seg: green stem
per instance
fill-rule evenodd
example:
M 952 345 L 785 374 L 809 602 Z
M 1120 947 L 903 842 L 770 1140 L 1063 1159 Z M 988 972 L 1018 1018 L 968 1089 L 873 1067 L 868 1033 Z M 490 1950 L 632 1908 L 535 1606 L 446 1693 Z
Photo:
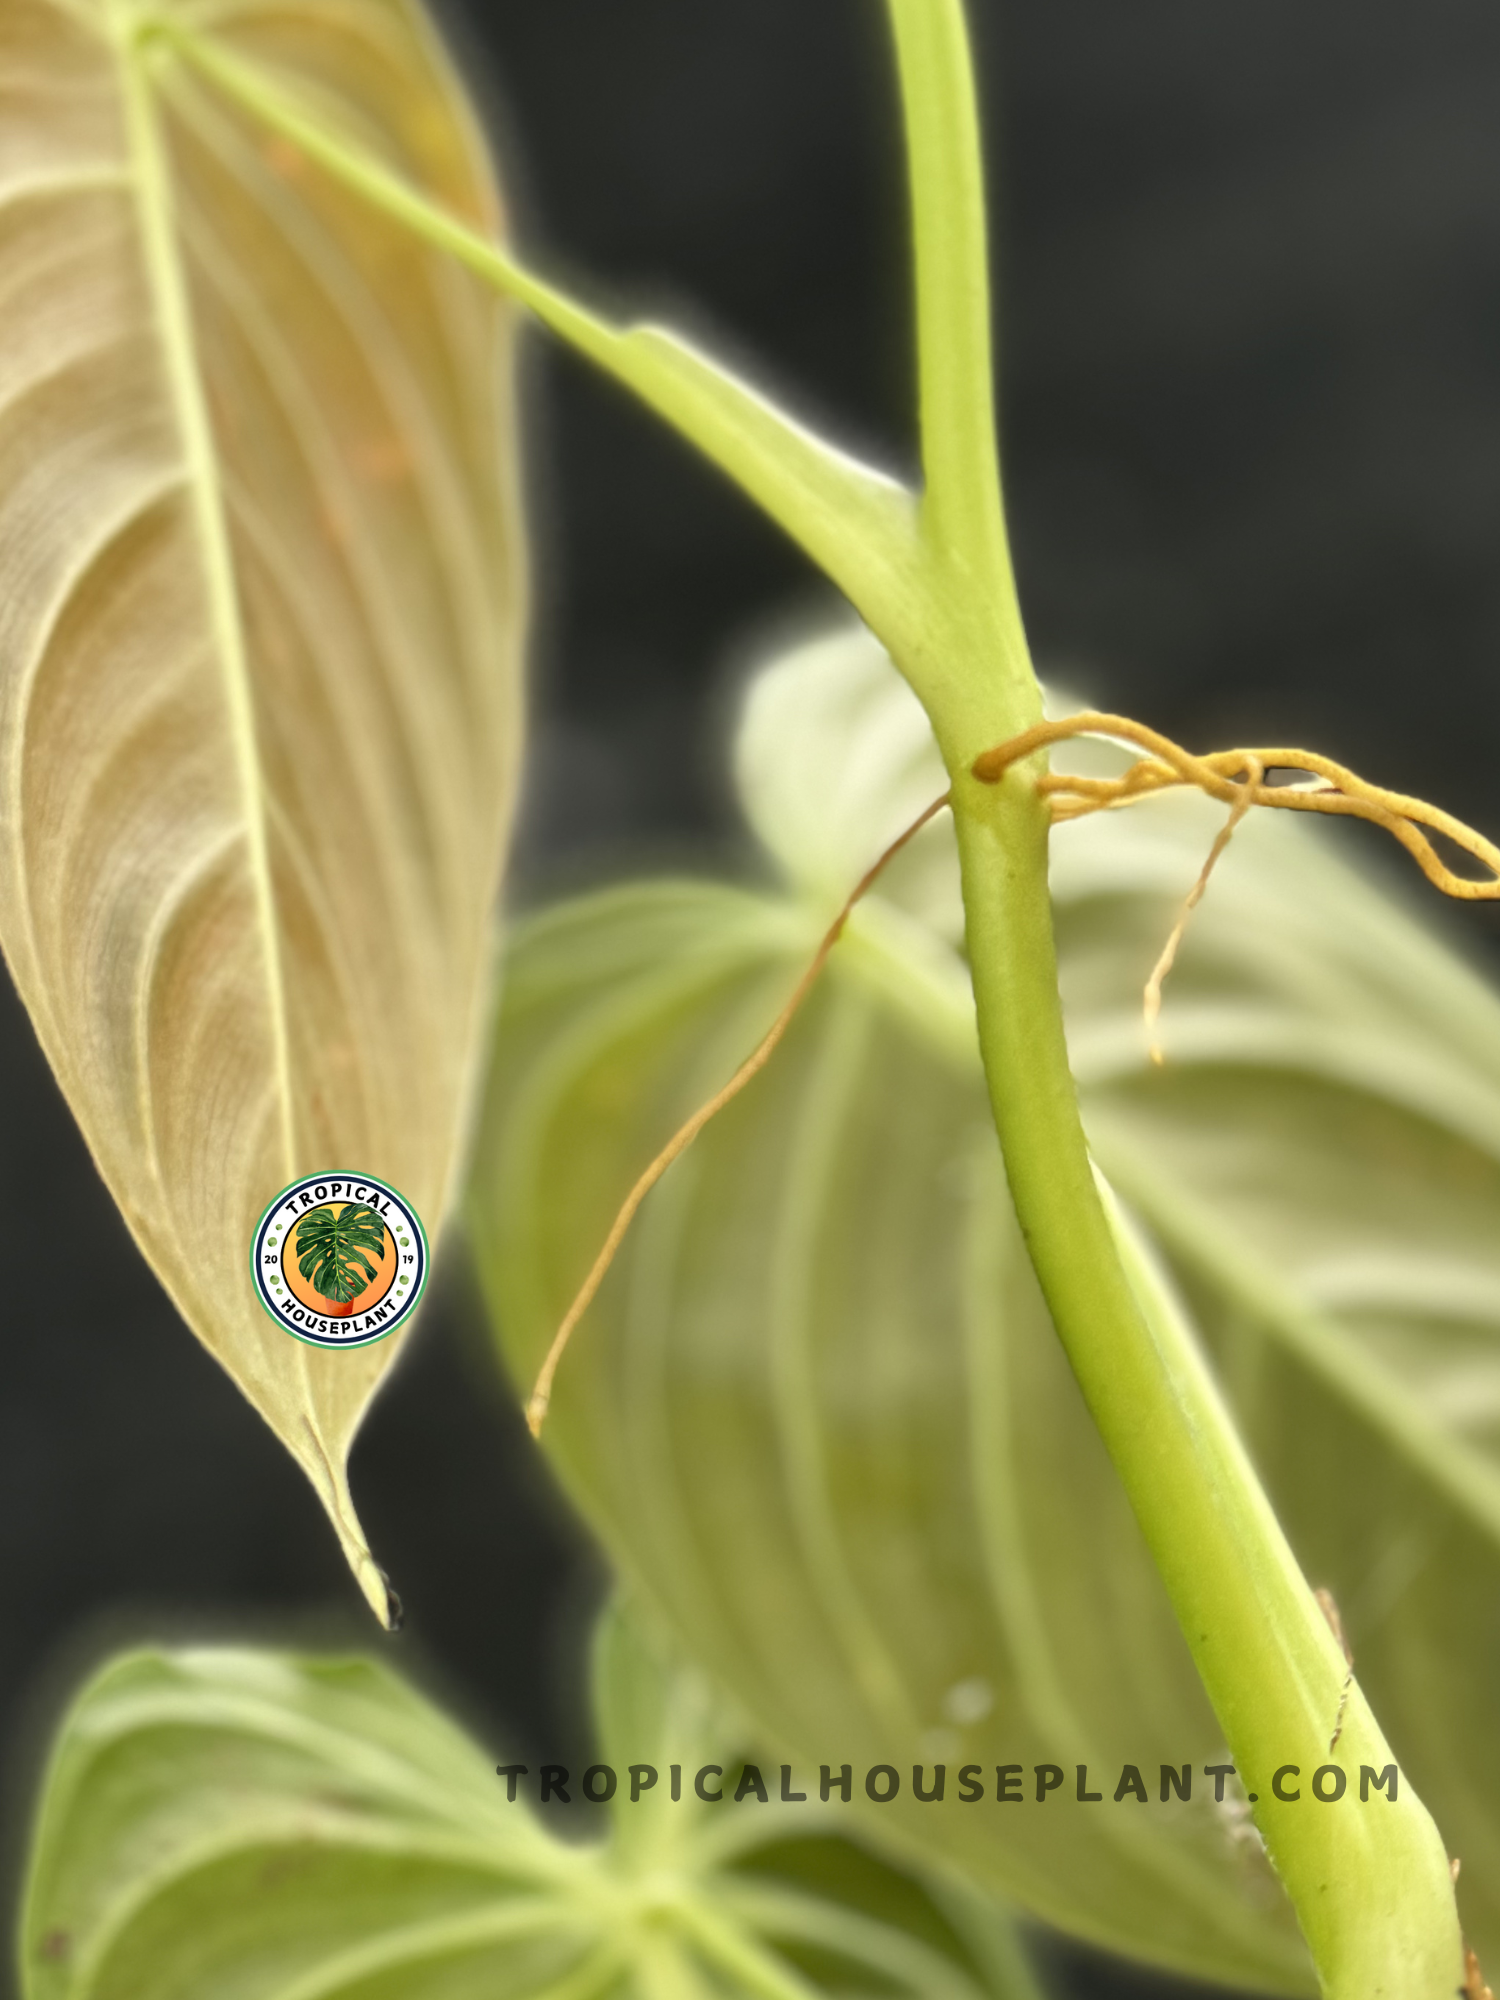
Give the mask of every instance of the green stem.
M 963 611 L 941 600 L 943 660 L 895 655 L 927 707 L 950 773 L 982 1057 L 1013 1202 L 1052 1319 L 1165 1584 L 1277 1870 L 1295 1905 L 1325 1993 L 1346 2000 L 1397 1992 L 1414 2000 L 1449 2000 L 1461 1980 L 1461 1942 L 1447 1856 L 1430 1815 L 1408 1790 L 1390 1807 L 1360 1803 L 1360 1766 L 1382 1771 L 1394 1761 L 1283 1535 L 1190 1333 L 1159 1299 L 1106 1208 L 1084 1138 L 1063 1027 L 1048 876 L 1049 811 L 1027 770 L 1013 770 L 998 787 L 977 783 L 970 770 L 980 751 L 1026 729 L 1041 711 L 1006 559 L 993 552 L 1002 525 L 998 476 L 989 459 L 993 422 L 986 304 L 984 202 L 971 64 L 961 0 L 890 0 L 912 165 L 926 477 L 923 529 L 932 568 L 968 584 Z M 1309 1798 L 1312 1773 L 1335 1761 L 1354 1781 L 1337 1803 Z M 1272 1779 L 1284 1764 L 1302 1767 L 1301 1799 L 1278 1800 Z
M 889 11 L 906 106 L 906 132 L 915 268 L 925 527 L 931 545 L 963 565 L 972 581 L 1003 602 L 1006 649 L 1026 661 L 1001 505 L 995 425 L 984 190 L 980 173 L 979 128 L 959 0 L 890 0 Z
M 1380 1772 L 1395 1761 L 1357 1684 L 1349 1689 L 1336 1750 L 1329 1750 L 1348 1672 L 1338 1645 L 1284 1538 L 1189 1332 L 1167 1309 L 1142 1310 L 1152 1286 L 1144 1269 L 1134 1284 L 1082 1138 L 1057 999 L 1051 908 L 1045 885 L 1046 815 L 1030 785 L 984 788 L 970 781 L 955 803 L 982 1050 L 1013 1199 L 1050 1312 L 1165 1583 L 1274 1863 L 1295 1905 L 1326 1995 L 1358 2000 L 1384 1991 L 1411 2000 L 1449 2000 L 1460 1982 L 1461 1946 L 1446 1853 L 1425 1807 L 1404 1785 L 1395 1806 L 1359 1800 L 1361 1766 Z M 1313 1772 L 1333 1763 L 1348 1775 L 1344 1798 L 1323 1805 L 1310 1797 Z M 1276 1770 L 1299 1765 L 1301 1799 L 1283 1803 L 1271 1791 Z
M 903 95 L 916 281 L 917 350 L 924 482 L 921 521 L 927 615 L 913 633 L 876 627 L 935 721 L 964 708 L 983 687 L 995 690 L 1012 734 L 1041 718 L 1041 702 L 1024 632 L 1004 521 L 995 422 L 986 214 L 976 99 L 961 0 L 887 0 Z
M 1101 1195 L 1083 1137 L 1063 1031 L 1047 875 L 1048 811 L 1026 768 L 989 787 L 970 775 L 976 755 L 1031 724 L 1041 711 L 1012 580 L 995 458 L 982 177 L 970 57 L 960 0 L 890 0 L 910 146 L 926 487 L 918 525 L 908 495 L 820 442 L 709 361 L 656 329 L 610 327 L 324 126 L 243 60 L 169 27 L 153 28 L 225 91 L 381 209 L 515 298 L 669 420 L 723 468 L 827 570 L 885 643 L 926 705 L 951 775 L 982 1056 L 1015 1207 L 1054 1322 L 1164 1580 L 1279 1874 L 1293 1899 L 1325 1992 L 1335 2000 L 1449 2000 L 1461 1981 L 1461 1944 L 1446 1854 L 1430 1817 L 1410 1790 L 1360 1803 L 1360 1765 L 1382 1771 L 1394 1761 L 1278 1526 L 1192 1338 L 1162 1301 Z M 1343 1798 L 1323 1804 L 1311 1797 L 1312 1773 L 1332 1763 L 1349 1774 Z M 1284 1803 L 1271 1794 L 1276 1769 L 1300 1765 L 1302 1798 Z

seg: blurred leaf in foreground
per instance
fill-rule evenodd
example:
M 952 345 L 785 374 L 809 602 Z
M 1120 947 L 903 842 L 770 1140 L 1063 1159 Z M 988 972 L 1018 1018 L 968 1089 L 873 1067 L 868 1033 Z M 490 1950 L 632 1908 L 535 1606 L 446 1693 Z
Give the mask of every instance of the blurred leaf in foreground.
M 1309 1991 L 1312 1970 L 1234 1787 L 1217 1806 L 1201 1768 L 1225 1755 L 1162 1589 L 1049 1326 L 1013 1222 L 978 1065 L 951 835 L 940 821 L 881 879 L 775 1060 L 655 1191 L 563 1365 L 545 1438 L 572 1492 L 625 1572 L 773 1741 L 800 1757 L 950 1767 L 946 1800 L 863 1807 L 871 1823 L 1080 1935 L 1183 1971 L 1286 1991 Z M 1457 1855 L 1465 1924 L 1482 1955 L 1500 1955 L 1500 1713 L 1500 1002 L 1434 935 L 1340 859 L 1341 831 L 1267 814 L 1242 826 L 1193 922 L 1165 997 L 1165 1071 L 1148 1063 L 1141 989 L 1223 816 L 1199 797 L 1173 797 L 1057 830 L 1054 879 L 1072 1050 L 1095 1154 L 1128 1205 L 1149 1310 L 1194 1315 L 1304 1566 L 1338 1596 L 1366 1692 Z M 945 782 L 920 709 L 868 640 L 852 635 L 807 646 L 754 684 L 738 744 L 739 784 L 751 823 L 786 879 L 774 894 L 670 880 L 590 896 L 532 919 L 517 937 L 469 1217 L 498 1329 L 522 1390 L 624 1192 L 676 1123 L 723 1081 L 773 1016 L 832 911 L 873 856 Z M 952 1766 L 1065 1766 L 1069 1782 L 1044 1804 L 967 1806 L 953 1797 Z M 1190 1802 L 1158 1802 L 1157 1767 L 1193 1764 Z M 1150 1803 L 1112 1793 L 1125 1764 L 1150 1775 Z
M 862 1991 L 943 2000 L 1035 2000 L 1035 1991 L 1005 1919 L 969 1891 L 940 1886 L 929 1893 L 837 1834 L 837 1807 L 699 1801 L 691 1776 L 711 1759 L 735 1774 L 732 1744 L 695 1674 L 670 1670 L 628 1621 L 609 1615 L 595 1656 L 601 1761 L 616 1768 L 619 1787 L 609 1808 L 583 1803 L 575 1778 L 570 1811 L 599 1841 L 559 1841 L 506 1785 L 478 1746 L 381 1664 L 224 1649 L 124 1655 L 100 1672 L 67 1715 L 46 1781 L 23 1910 L 22 1955 L 25 2000 L 425 2000 L 616 1996 L 779 2000 Z M 629 1801 L 631 1762 L 659 1769 L 658 1786 Z M 670 1800 L 667 1771 L 675 1760 L 690 1772 L 681 1800 Z
M 369 1598 L 386 1615 L 386 1591 L 354 1518 L 343 1467 L 353 1431 L 400 1342 L 326 1354 L 288 1340 L 256 1304 L 245 1263 L 257 1215 L 299 1173 L 350 1170 L 389 1179 L 436 1229 L 450 1196 L 488 984 L 490 915 L 514 793 L 524 581 L 504 307 L 196 82 L 118 0 L 4 0 L 0 24 L 0 940 L 50 1061 L 132 1231 L 185 1317 L 310 1474 Z M 405 0 L 314 0 L 296 9 L 250 0 L 216 14 L 212 31 L 454 210 L 490 230 L 499 220 L 489 168 L 470 110 L 420 7 Z

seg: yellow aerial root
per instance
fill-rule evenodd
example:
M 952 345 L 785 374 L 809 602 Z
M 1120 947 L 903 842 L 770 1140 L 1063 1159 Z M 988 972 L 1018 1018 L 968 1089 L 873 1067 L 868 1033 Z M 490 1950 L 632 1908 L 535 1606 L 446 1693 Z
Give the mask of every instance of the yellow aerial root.
M 1146 752 L 1117 779 L 1101 779 L 1044 771 L 1035 780 L 1038 791 L 1050 800 L 1054 823 L 1130 803 L 1174 787 L 1193 786 L 1241 813 L 1253 805 L 1358 817 L 1385 829 L 1413 855 L 1429 882 L 1451 897 L 1469 900 L 1500 900 L 1500 850 L 1464 823 L 1421 800 L 1372 785 L 1329 758 L 1298 749 L 1235 749 L 1198 757 L 1138 722 L 1108 713 L 1085 711 L 1035 726 L 976 759 L 971 771 L 981 782 L 996 783 L 1013 765 L 1056 743 L 1088 734 L 1124 742 Z M 1438 834 L 1479 861 L 1489 874 L 1481 880 L 1458 876 L 1442 862 L 1425 829 Z M 1300 781 L 1272 785 L 1267 778 L 1274 771 L 1302 773 Z
M 1390 833 L 1410 852 L 1429 881 L 1446 895 L 1464 900 L 1500 900 L 1500 849 L 1462 822 L 1423 801 L 1370 784 L 1331 759 L 1297 749 L 1234 749 L 1197 757 L 1154 730 L 1121 715 L 1084 711 L 1036 725 L 976 758 L 971 774 L 983 783 L 998 783 L 1017 765 L 1060 742 L 1088 735 L 1128 744 L 1142 753 L 1119 777 L 1105 779 L 1042 770 L 1032 778 L 1037 792 L 1048 800 L 1053 824 L 1128 805 L 1175 788 L 1194 787 L 1229 807 L 1229 812 L 1146 986 L 1142 1004 L 1154 1063 L 1163 1059 L 1156 1032 L 1164 983 L 1193 912 L 1241 819 L 1255 805 L 1362 818 Z M 691 1116 L 639 1177 L 624 1201 L 587 1277 L 557 1331 L 525 1409 L 532 1436 L 541 1434 L 557 1368 L 572 1333 L 592 1302 L 645 1196 L 710 1121 L 765 1067 L 825 965 L 854 908 L 895 855 L 951 800 L 944 792 L 893 841 L 863 876 L 830 926 L 790 998 L 761 1041 L 721 1090 Z M 1456 875 L 1441 859 L 1429 835 L 1435 833 L 1479 862 L 1488 873 L 1480 879 Z M 1288 782 L 1270 783 L 1271 773 L 1296 773 Z

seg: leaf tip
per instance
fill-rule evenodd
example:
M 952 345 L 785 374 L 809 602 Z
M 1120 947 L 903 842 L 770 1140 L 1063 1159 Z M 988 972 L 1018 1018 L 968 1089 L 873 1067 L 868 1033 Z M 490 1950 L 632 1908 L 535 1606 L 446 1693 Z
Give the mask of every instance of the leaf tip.
M 365 1548 L 357 1552 L 346 1548 L 357 1582 L 384 1630 L 392 1635 L 403 1628 L 405 1618 L 404 1605 L 387 1574 Z
M 342 1476 L 335 1476 L 332 1497 L 320 1481 L 316 1482 L 349 1567 L 364 1596 L 384 1629 L 391 1633 L 399 1631 L 404 1624 L 404 1607 L 387 1574 L 375 1559 L 364 1539 L 352 1507 L 346 1483 Z
M 400 1632 L 405 1625 L 405 1613 L 403 1600 L 395 1589 L 386 1573 L 377 1567 L 377 1572 L 384 1590 L 385 1604 L 383 1622 L 387 1632 L 393 1634 Z

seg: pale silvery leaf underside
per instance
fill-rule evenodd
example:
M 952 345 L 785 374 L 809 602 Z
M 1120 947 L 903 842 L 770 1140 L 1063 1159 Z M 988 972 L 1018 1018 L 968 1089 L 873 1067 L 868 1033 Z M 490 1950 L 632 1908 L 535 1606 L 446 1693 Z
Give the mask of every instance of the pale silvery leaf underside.
M 908 1787 L 871 1822 L 1076 1933 L 1186 1972 L 1284 1991 L 1312 1988 L 1294 1918 L 1232 1793 L 1217 1810 L 1201 1768 L 1226 1756 L 1168 1603 L 1046 1316 L 1011 1213 L 979 1068 L 950 830 L 940 819 L 880 882 L 774 1060 L 654 1191 L 562 1366 L 544 1442 L 617 1561 L 774 1740 L 801 1757 L 910 1764 L 1058 1763 L 1069 1783 L 1045 1805 L 915 1801 Z M 1302 1563 L 1340 1602 L 1366 1694 L 1463 1869 L 1462 1919 L 1481 1956 L 1500 1954 L 1495 1613 L 1500 1597 L 1500 1000 L 1432 933 L 1340 857 L 1380 841 L 1372 830 L 1252 815 L 1220 865 L 1165 991 L 1165 1071 L 1149 1063 L 1141 989 L 1224 815 L 1206 800 L 1170 797 L 1057 830 L 1053 874 L 1071 1048 L 1093 1149 L 1139 1230 L 1155 1308 L 1195 1319 Z M 676 1124 L 723 1082 L 765 1029 L 852 881 L 945 780 L 920 709 L 868 639 L 844 635 L 805 648 L 753 685 L 736 757 L 748 817 L 787 879 L 774 893 L 671 880 L 613 890 L 539 915 L 516 938 L 470 1220 L 508 1362 L 522 1390 L 626 1189 Z M 1190 1804 L 1158 1802 L 1159 1764 L 1198 1772 Z M 1124 1763 L 1148 1774 L 1152 1803 L 1112 1795 Z M 1072 1769 L 1083 1762 L 1102 1802 L 1077 1802 Z M 1120 762 L 1118 752 L 1068 746 L 1067 757 Z
M 0 44 L 0 939 L 47 1054 L 137 1240 L 185 1317 L 310 1474 L 376 1610 L 389 1608 L 348 1499 L 344 1457 L 363 1410 L 400 1342 L 325 1354 L 281 1334 L 250 1291 L 247 1257 L 257 1214 L 297 1174 L 349 1168 L 394 1183 L 436 1230 L 451 1195 L 487 990 L 491 914 L 515 786 L 524 577 L 504 310 L 472 280 L 377 217 L 214 95 L 167 45 L 131 38 L 143 11 L 112 0 L 4 0 Z M 176 0 L 154 11 L 261 65 L 444 203 L 489 229 L 499 218 L 483 141 L 423 13 L 407 0 L 252 0 L 203 7 Z
M 381 1663 L 224 1648 L 139 1652 L 111 1660 L 80 1693 L 62 1723 L 45 1779 L 29 1860 L 19 1945 L 25 2000 L 396 2000 L 815 2000 L 822 1994 L 900 2000 L 1037 2000 L 1005 1915 L 968 1891 L 906 1878 L 848 1840 L 849 1816 L 840 1807 L 732 1800 L 742 1736 L 719 1715 L 700 1676 L 669 1661 L 630 1619 L 610 1611 L 596 1646 L 594 1685 L 600 1758 L 617 1776 L 613 1801 L 589 1804 L 574 1768 L 566 1806 L 537 1813 L 538 1770 L 517 1771 L 514 1800 L 481 1746 Z M 729 1776 L 724 1800 L 700 1801 L 692 1775 L 712 1761 Z M 657 1781 L 632 1801 L 631 1762 L 650 1765 Z M 689 1775 L 675 1801 L 668 1773 L 674 1762 Z

